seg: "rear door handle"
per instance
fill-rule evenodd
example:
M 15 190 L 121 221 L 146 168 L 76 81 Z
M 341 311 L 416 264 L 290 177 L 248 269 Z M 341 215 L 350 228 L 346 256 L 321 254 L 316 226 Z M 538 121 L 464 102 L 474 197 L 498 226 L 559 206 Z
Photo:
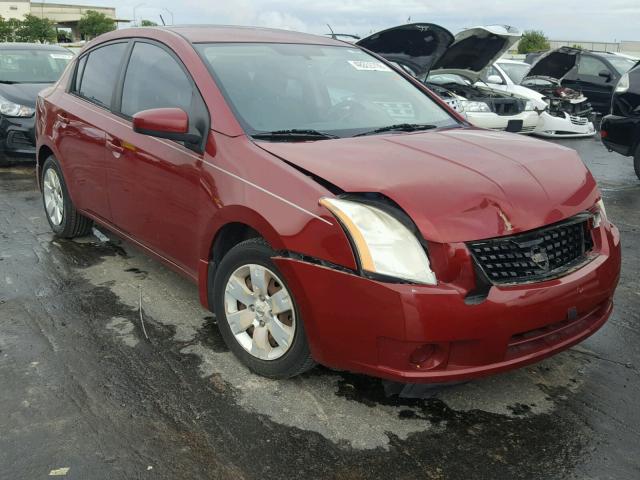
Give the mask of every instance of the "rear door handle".
M 106 146 L 112 153 L 115 158 L 119 158 L 121 156 L 125 149 L 124 148 L 121 144 L 119 140 L 115 139 L 107 139 L 106 142 Z

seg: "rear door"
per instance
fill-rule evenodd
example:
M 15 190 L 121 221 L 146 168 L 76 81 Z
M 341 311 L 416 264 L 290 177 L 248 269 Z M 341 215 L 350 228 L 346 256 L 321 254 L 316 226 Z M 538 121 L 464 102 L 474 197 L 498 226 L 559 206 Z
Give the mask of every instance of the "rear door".
M 576 81 L 583 94 L 588 97 L 594 109 L 602 113 L 606 113 L 609 109 L 614 88 L 616 84 L 618 75 L 604 62 L 595 56 L 585 54 L 581 54 L 579 61 Z M 601 76 L 606 73 L 609 76 Z
M 165 107 L 180 107 L 189 114 L 189 122 L 205 139 L 209 131 L 209 115 L 204 102 L 186 69 L 174 53 L 162 44 L 142 39 L 134 41 L 127 65 L 123 70 L 117 102 L 121 119 L 107 134 L 109 199 L 115 224 L 143 244 L 189 272 L 193 273 L 198 265 L 199 214 L 204 201 L 200 180 L 203 154 L 188 147 L 178 142 L 144 135 L 132 131 L 131 117 L 139 111 Z
M 60 108 L 56 111 L 55 138 L 60 157 L 74 202 L 78 208 L 103 219 L 110 220 L 111 216 L 108 199 L 105 160 L 105 131 L 109 129 L 111 105 L 121 66 L 127 46 L 127 40 L 96 48 L 85 54 L 77 61 L 75 73 L 68 92 L 60 101 Z

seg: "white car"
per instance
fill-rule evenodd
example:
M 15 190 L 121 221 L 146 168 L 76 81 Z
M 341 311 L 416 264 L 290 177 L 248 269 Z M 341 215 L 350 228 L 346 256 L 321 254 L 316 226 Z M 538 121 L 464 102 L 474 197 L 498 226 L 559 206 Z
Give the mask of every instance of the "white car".
M 541 92 L 519 85 L 527 75 L 531 66 L 524 62 L 504 59 L 500 59 L 485 71 L 480 84 L 490 85 L 492 88 L 515 94 L 528 99 L 534 105 L 540 116 L 533 133 L 539 136 L 554 138 L 572 138 L 593 136 L 596 131 L 591 118 L 592 110 L 587 98 L 579 92 L 556 85 L 549 79 L 529 79 L 528 82 L 548 82 L 549 88 Z
M 377 33 L 356 42 L 361 46 L 382 56 L 404 69 L 426 84 L 446 102 L 478 127 L 521 133 L 532 133 L 537 125 L 539 116 L 533 103 L 521 95 L 503 91 L 490 85 L 476 85 L 484 70 L 500 57 L 521 37 L 513 27 L 500 26 L 477 27 L 462 31 L 454 37 L 449 31 L 438 25 L 426 23 L 417 23 L 398 26 Z

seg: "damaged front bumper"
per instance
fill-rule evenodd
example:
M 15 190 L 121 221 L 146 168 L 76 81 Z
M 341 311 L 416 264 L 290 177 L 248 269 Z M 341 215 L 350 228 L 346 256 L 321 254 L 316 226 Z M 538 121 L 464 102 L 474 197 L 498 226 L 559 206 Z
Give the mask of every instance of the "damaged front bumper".
M 538 136 L 553 138 L 569 138 L 588 137 L 593 136 L 596 132 L 593 122 L 588 117 L 568 115 L 565 111 L 559 114 L 553 115 L 546 111 L 541 113 L 537 124 L 533 133 Z
M 404 383 L 437 383 L 463 381 L 501 372 L 532 363 L 561 351 L 585 339 L 599 329 L 611 315 L 613 294 L 619 278 L 620 264 L 619 232 L 612 224 L 595 229 L 596 256 L 592 261 L 562 277 L 536 283 L 513 285 L 492 285 L 483 301 L 469 301 L 467 293 L 454 281 L 442 281 L 435 286 L 387 283 L 304 261 L 282 257 L 273 259 L 287 279 L 305 323 L 313 357 L 319 362 L 332 368 L 353 371 Z

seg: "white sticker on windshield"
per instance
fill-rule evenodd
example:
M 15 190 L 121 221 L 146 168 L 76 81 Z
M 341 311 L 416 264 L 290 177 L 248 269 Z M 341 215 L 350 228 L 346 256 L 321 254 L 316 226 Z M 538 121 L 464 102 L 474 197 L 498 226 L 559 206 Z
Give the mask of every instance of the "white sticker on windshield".
M 359 70 L 368 71 L 379 71 L 388 72 L 393 71 L 387 66 L 383 62 L 372 61 L 364 61 L 352 60 L 347 62 L 352 65 L 355 69 Z
M 51 58 L 56 59 L 69 59 L 73 58 L 73 55 L 72 54 L 60 53 L 51 53 L 50 56 Z

